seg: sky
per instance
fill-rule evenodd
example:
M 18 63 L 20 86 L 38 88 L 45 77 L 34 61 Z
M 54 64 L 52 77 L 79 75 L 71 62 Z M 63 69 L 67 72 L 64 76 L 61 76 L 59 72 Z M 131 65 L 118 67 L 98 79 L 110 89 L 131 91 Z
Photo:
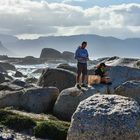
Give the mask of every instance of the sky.
M 66 35 L 89 34 L 95 34 L 105 36 L 111 36 L 123 39 L 126 38 L 140 38 L 140 0 L 0 0 L 0 34 L 7 34 L 16 36 L 23 39 L 30 38 L 28 39 L 36 38 L 40 36 L 62 36 Z

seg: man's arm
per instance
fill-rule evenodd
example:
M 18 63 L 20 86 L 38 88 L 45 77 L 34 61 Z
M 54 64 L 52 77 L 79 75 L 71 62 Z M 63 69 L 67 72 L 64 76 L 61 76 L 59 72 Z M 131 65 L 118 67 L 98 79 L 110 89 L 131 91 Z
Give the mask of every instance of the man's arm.
M 80 56 L 79 54 L 79 50 L 77 49 L 75 53 L 75 59 L 80 60 L 85 60 L 85 57 Z

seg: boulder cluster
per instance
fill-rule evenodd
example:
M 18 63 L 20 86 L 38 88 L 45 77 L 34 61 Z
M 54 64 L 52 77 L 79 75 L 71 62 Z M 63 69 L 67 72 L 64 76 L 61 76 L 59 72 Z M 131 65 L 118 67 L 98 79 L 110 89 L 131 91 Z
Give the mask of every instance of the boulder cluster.
M 124 59 L 116 57 L 99 60 L 93 63 L 104 62 L 111 66 L 108 72 L 112 80 L 112 85 L 98 84 L 94 84 L 87 88 L 79 89 L 75 87 L 76 71 L 76 67 L 65 64 L 61 64 L 56 68 L 48 68 L 41 70 L 39 68 L 38 72 L 43 71 L 39 79 L 30 79 L 25 75 L 17 71 L 14 65 L 1 63 L 0 68 L 0 108 L 10 107 L 19 108 L 30 112 L 41 113 L 51 113 L 60 119 L 66 121 L 71 121 L 71 125 L 68 132 L 67 140 L 140 140 L 140 99 L 139 95 L 140 91 L 140 77 L 139 60 L 128 59 Z M 6 72 L 10 70 L 15 71 L 14 76 L 9 76 Z M 14 77 L 22 77 L 26 78 L 25 82 L 19 80 L 15 80 Z M 94 74 L 94 64 L 92 68 L 91 66 L 88 71 L 90 74 Z

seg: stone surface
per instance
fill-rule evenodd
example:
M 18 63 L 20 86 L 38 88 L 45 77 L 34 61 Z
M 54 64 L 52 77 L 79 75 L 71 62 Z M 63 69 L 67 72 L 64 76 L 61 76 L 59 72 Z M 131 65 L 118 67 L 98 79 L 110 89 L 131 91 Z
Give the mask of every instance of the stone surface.
M 0 84 L 0 91 L 5 90 L 14 91 L 18 91 L 23 89 L 24 88 L 29 88 L 33 87 L 33 86 L 22 81 L 18 80 L 14 80 L 9 82 L 4 82 Z
M 34 77 L 29 77 L 31 78 L 27 78 L 25 81 L 28 83 L 32 83 L 36 84 L 38 80 L 38 79 Z
M 38 81 L 38 85 L 44 87 L 53 86 L 57 87 L 61 92 L 64 89 L 69 88 L 74 86 L 76 81 L 76 74 L 67 70 L 60 69 L 56 68 L 57 69 L 51 68 L 47 68 L 49 69 L 45 69 L 40 77 Z
M 77 72 L 77 68 L 73 66 L 71 66 L 68 64 L 60 64 L 56 67 L 59 68 L 60 68 L 68 70 L 76 73 Z
M 17 77 L 24 77 L 24 76 L 21 72 L 17 71 L 16 72 L 14 76 Z
M 15 71 L 16 70 L 15 66 L 9 63 L 4 62 L 0 62 L 0 66 L 1 66 L 6 70 L 11 70 Z
M 57 88 L 53 87 L 49 87 L 47 88 L 33 88 L 17 91 L 12 91 L 14 92 L 8 91 L 1 91 L 0 94 L 0 108 L 7 107 L 11 106 L 21 108 L 26 110 L 29 111 L 37 113 L 52 111 L 53 106 L 59 94 L 59 90 Z
M 65 51 L 62 53 L 62 57 L 64 60 L 71 61 L 76 61 L 74 57 L 74 53 L 73 52 Z
M 40 57 L 41 58 L 45 59 L 43 58 L 48 59 L 53 59 L 51 58 L 56 59 L 57 59 L 62 57 L 60 52 L 54 49 L 50 48 L 46 48 L 42 49 L 42 51 Z
M 70 121 L 71 119 L 71 117 L 75 111 L 80 102 L 81 101 L 99 92 L 100 91 L 98 91 L 94 88 L 93 87 L 82 90 L 77 89 L 79 88 L 73 87 L 71 88 L 69 88 L 62 91 L 58 97 L 54 107 L 54 110 L 53 111 L 56 116 L 61 119 L 64 120 Z
M 117 95 L 101 95 L 95 94 L 97 95 L 92 96 L 85 100 L 80 103 L 76 111 L 73 116 L 70 128 L 68 132 L 68 135 L 67 140 L 139 140 L 140 138 L 140 108 L 137 102 L 130 98 L 125 97 Z
M 0 83 L 3 83 L 5 81 L 5 77 L 4 74 L 0 73 Z
M 36 138 L 29 133 L 30 134 L 26 133 L 28 134 L 23 133 L 19 133 L 14 131 L 14 130 L 9 129 L 5 127 L 0 127 L 0 140 L 45 140 L 43 139 Z M 51 140 L 49 139 L 44 139 L 47 140 Z
M 140 105 L 140 81 L 128 81 L 124 83 L 123 84 L 116 88 L 115 93 L 115 94 L 124 96 L 134 98 Z
M 127 81 L 134 80 L 140 80 L 140 69 L 127 67 L 125 66 L 114 66 L 116 67 L 111 67 L 109 71 L 109 76 L 111 77 L 112 81 L 112 86 L 110 86 L 114 88 L 114 89 L 121 85 L 123 83 Z

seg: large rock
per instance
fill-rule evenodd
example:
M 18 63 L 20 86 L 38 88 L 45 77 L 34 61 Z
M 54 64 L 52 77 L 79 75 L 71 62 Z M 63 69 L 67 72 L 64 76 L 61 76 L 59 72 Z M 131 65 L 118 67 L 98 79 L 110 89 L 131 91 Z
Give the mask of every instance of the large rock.
M 62 58 L 65 60 L 70 61 L 75 61 L 74 54 L 73 52 L 64 51 L 62 54 Z
M 56 116 L 61 119 L 64 120 L 70 121 L 71 119 L 71 117 L 75 111 L 80 102 L 85 99 L 97 93 L 99 93 L 103 94 L 107 93 L 107 86 L 99 85 L 97 86 L 95 87 L 97 88 L 91 87 L 87 88 L 84 90 L 85 89 L 79 90 L 78 88 L 74 87 L 63 90 L 58 97 L 54 107 L 54 111 L 53 111 Z
M 54 49 L 50 48 L 44 48 L 41 53 L 40 58 L 47 59 L 55 59 L 62 58 L 61 53 L 58 51 Z
M 76 111 L 73 116 L 70 128 L 68 132 L 68 135 L 67 140 L 139 140 L 140 138 L 140 108 L 137 102 L 130 98 L 125 97 L 116 95 L 95 95 L 93 96 L 88 98 L 80 103 Z
M 111 77 L 112 81 L 112 87 L 115 88 L 119 86 L 123 83 L 127 81 L 134 80 L 140 80 L 140 69 L 127 67 L 125 66 L 114 66 L 116 67 L 111 67 L 111 69 L 109 71 L 109 76 Z
M 124 96 L 134 98 L 140 105 L 140 81 L 128 81 L 124 83 L 123 84 L 116 88 L 115 93 L 115 94 Z
M 48 68 L 44 70 L 38 81 L 38 85 L 40 86 L 47 87 L 49 86 L 53 86 L 57 87 L 61 92 L 64 89 L 71 87 L 73 87 L 75 85 L 76 79 L 76 74 L 67 70 L 59 69 Z
M 59 68 L 60 68 L 68 70 L 76 73 L 77 72 L 77 68 L 73 66 L 71 66 L 68 64 L 60 64 L 56 67 Z
M 138 59 L 128 58 L 121 58 L 113 59 L 111 58 L 107 60 L 106 63 L 107 65 L 116 66 L 124 66 L 131 67 L 135 67 L 135 63 L 139 60 Z
M 11 106 L 21 108 L 31 112 L 39 113 L 52 111 L 54 103 L 55 103 L 57 96 L 58 98 L 59 90 L 57 88 L 53 87 L 49 87 L 47 88 L 32 88 L 30 89 L 13 92 L 7 91 L 1 91 L 0 94 L 0 108 L 7 107 Z
M 47 87 L 49 88 L 41 88 L 35 89 L 37 88 L 30 89 L 26 91 L 24 92 L 26 93 L 23 93 L 21 98 L 20 98 L 21 103 L 20 103 L 22 108 L 24 108 L 26 110 L 37 113 L 46 112 L 48 112 L 52 111 L 54 104 L 59 94 L 59 90 L 57 88 L 51 87 Z

